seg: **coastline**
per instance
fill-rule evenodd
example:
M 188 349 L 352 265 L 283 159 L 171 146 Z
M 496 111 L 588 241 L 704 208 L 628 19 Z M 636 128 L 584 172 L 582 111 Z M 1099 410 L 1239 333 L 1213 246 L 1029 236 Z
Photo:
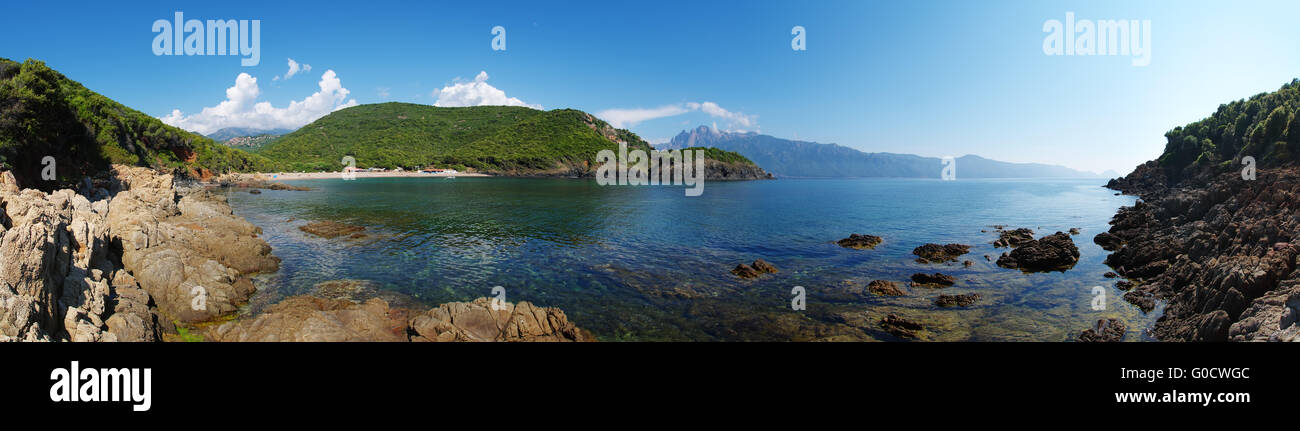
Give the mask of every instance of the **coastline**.
M 270 172 L 266 173 L 246 174 L 237 174 L 246 177 L 250 176 L 254 179 L 268 181 L 316 180 L 321 179 L 341 179 L 343 174 L 339 172 L 285 172 L 279 173 Z M 352 174 L 357 178 L 409 178 L 413 177 L 424 178 L 488 177 L 494 176 L 492 175 L 477 173 L 460 172 L 453 174 L 445 173 L 401 172 L 369 172 L 359 171 Z
M 1170 181 L 1164 169 L 1154 161 L 1141 165 L 1132 174 L 1111 181 L 1106 187 L 1142 198 L 1135 205 L 1121 208 L 1113 218 L 1109 231 L 1098 234 L 1093 241 L 1112 253 L 1105 262 L 1128 280 L 1123 299 L 1148 312 L 1160 301 L 1168 304 L 1150 332 L 1161 341 L 1300 341 L 1300 273 L 1296 272 L 1300 246 L 1292 235 L 1298 225 L 1293 205 L 1300 195 L 1300 170 L 1292 166 L 1259 170 L 1259 181 L 1245 180 L 1237 171 L 1205 169 L 1178 181 Z
M 484 297 L 471 302 L 447 302 L 430 309 L 412 309 L 389 303 L 361 281 L 344 280 L 324 284 L 312 294 L 289 297 L 260 313 L 241 317 L 239 310 L 258 289 L 251 276 L 278 271 L 280 262 L 258 228 L 232 211 L 224 196 L 211 191 L 238 179 L 259 188 L 303 189 L 257 180 L 257 175 L 225 175 L 223 180 L 194 183 L 177 181 L 171 175 L 140 167 L 113 165 L 110 170 L 85 179 L 80 191 L 65 189 L 49 192 L 22 187 L 9 171 L 0 172 L 0 263 L 0 341 L 156 342 L 161 341 L 595 341 L 595 336 L 571 323 L 561 309 L 535 306 L 527 302 L 492 304 Z

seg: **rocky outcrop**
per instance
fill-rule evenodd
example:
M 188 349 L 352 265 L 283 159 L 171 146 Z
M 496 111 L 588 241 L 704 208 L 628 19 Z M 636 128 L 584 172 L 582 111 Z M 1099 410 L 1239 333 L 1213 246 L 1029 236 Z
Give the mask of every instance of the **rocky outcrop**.
M 863 249 L 872 249 L 878 245 L 883 241 L 881 237 L 870 235 L 853 233 L 848 237 L 837 241 L 837 244 L 842 247 L 862 250 Z
M 1098 320 L 1094 328 L 1087 329 L 1082 332 L 1077 339 L 1082 342 L 1121 342 L 1125 334 L 1126 326 L 1122 321 L 1112 318 Z
M 1107 186 L 1143 198 L 1133 206 L 1121 208 L 1113 219 L 1107 236 L 1098 235 L 1097 242 L 1115 249 L 1106 261 L 1117 273 L 1138 283 L 1124 297 L 1145 311 L 1153 309 L 1155 300 L 1166 301 L 1164 313 L 1151 331 L 1161 340 L 1210 341 L 1293 340 L 1297 329 L 1294 295 L 1299 292 L 1300 278 L 1295 271 L 1300 248 L 1297 234 L 1300 228 L 1300 169 L 1293 166 L 1258 170 L 1256 180 L 1244 180 L 1237 170 L 1208 170 L 1182 176 L 1179 182 L 1170 182 L 1163 169 L 1153 161 L 1138 168 L 1133 174 L 1113 181 Z
M 555 308 L 537 307 L 527 302 L 495 304 L 485 297 L 469 302 L 453 302 L 419 313 L 404 308 L 392 307 L 383 299 L 373 298 L 361 303 L 346 299 L 333 299 L 310 296 L 296 296 L 285 299 L 253 318 L 224 324 L 209 331 L 206 336 L 208 340 L 241 342 L 256 341 L 350 341 L 354 342 L 457 341 L 595 341 L 594 337 L 569 321 L 563 312 Z
M 738 162 L 727 162 L 710 159 L 706 159 L 704 164 L 705 170 L 705 180 L 713 181 L 722 180 L 745 180 L 774 179 L 773 175 L 765 171 L 761 168 L 753 163 Z
M 996 262 L 998 266 L 1011 269 L 1019 269 L 1026 272 L 1064 271 L 1073 267 L 1079 261 L 1079 250 L 1069 235 L 1062 232 L 1058 232 L 1036 240 L 1031 240 L 1022 244 L 1009 253 L 1004 253 Z
M 290 185 L 273 181 L 264 174 L 234 173 L 230 173 L 221 176 L 211 182 L 213 185 L 224 188 L 235 188 L 249 191 L 251 193 L 262 189 L 271 190 L 310 191 L 311 189 L 307 187 Z
M 0 281 L 0 340 L 135 341 L 160 341 L 160 327 L 174 319 L 182 321 L 204 321 L 232 311 L 255 290 L 245 274 L 274 270 L 279 266 L 268 245 L 256 237 L 260 230 L 232 214 L 224 199 L 196 188 L 187 190 L 180 198 L 172 177 L 144 168 L 116 166 L 110 171 L 84 181 L 79 191 L 60 190 L 47 194 L 34 189 L 20 190 L 6 173 L 0 173 Z
M 969 252 L 970 246 L 961 244 L 950 244 L 942 245 L 929 243 L 916 247 L 912 253 L 920 257 L 916 261 L 923 263 L 941 263 L 951 261 L 956 261 L 958 257 Z
M 81 193 L 66 189 L 47 194 L 35 189 L 19 190 L 12 176 L 5 172 L 0 174 L 0 340 L 49 341 L 151 341 L 157 339 L 155 328 L 156 316 L 148 309 L 149 297 L 135 295 L 136 281 L 118 267 L 116 254 L 110 244 L 112 240 L 108 219 L 109 191 L 96 187 L 90 179 L 85 182 Z M 137 308 L 134 299 L 140 299 L 144 305 Z
M 274 272 L 280 261 L 271 255 L 269 244 L 257 237 L 262 230 L 234 214 L 223 197 L 200 189 L 178 198 L 170 175 L 159 175 L 145 168 L 116 167 L 117 176 L 122 186 L 109 203 L 108 223 L 115 243 L 121 249 L 121 263 L 150 295 L 164 315 L 181 322 L 202 322 L 232 312 L 256 290 L 248 275 L 261 272 Z

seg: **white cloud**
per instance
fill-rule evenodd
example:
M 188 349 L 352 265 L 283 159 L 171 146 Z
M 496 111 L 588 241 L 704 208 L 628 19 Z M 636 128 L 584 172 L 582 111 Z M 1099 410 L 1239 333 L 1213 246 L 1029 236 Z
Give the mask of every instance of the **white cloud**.
M 300 101 L 291 101 L 287 107 L 275 108 L 267 101 L 255 102 L 260 94 L 257 79 L 246 73 L 241 73 L 237 76 L 235 85 L 226 90 L 226 99 L 215 106 L 203 108 L 198 114 L 185 115 L 178 109 L 174 109 L 170 115 L 160 118 L 164 123 L 202 134 L 208 134 L 226 127 L 242 127 L 264 129 L 283 128 L 296 129 L 336 110 L 357 105 L 356 99 L 346 99 L 349 93 L 333 70 L 327 70 L 320 78 L 318 91 Z
M 311 71 L 312 69 L 311 65 L 303 63 L 301 65 L 291 58 L 288 58 L 288 70 L 284 76 L 284 79 L 287 80 L 291 78 L 300 72 L 306 73 Z
M 624 128 L 633 126 L 644 121 L 679 115 L 691 112 L 702 112 L 713 117 L 728 120 L 731 128 L 743 127 L 748 128 L 757 125 L 756 116 L 726 110 L 715 102 L 689 102 L 646 109 L 608 109 L 595 114 L 616 128 Z
M 528 104 L 517 98 L 507 97 L 504 91 L 487 84 L 488 75 L 485 71 L 481 71 L 472 82 L 458 82 L 433 92 L 432 96 L 436 99 L 434 106 L 447 107 L 481 106 L 486 105 L 522 106 L 540 110 L 543 106 L 532 104 Z
M 654 119 L 680 115 L 691 111 L 682 105 L 667 105 L 658 108 L 642 109 L 610 109 L 599 112 L 596 115 L 608 122 L 613 126 L 617 128 L 629 127 L 644 121 Z

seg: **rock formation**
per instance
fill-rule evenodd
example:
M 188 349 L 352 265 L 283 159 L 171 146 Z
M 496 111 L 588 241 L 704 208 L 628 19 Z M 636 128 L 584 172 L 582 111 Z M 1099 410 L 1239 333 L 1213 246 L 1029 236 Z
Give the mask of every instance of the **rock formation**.
M 373 298 L 361 303 L 345 299 L 332 299 L 309 296 L 293 296 L 272 306 L 265 312 L 252 318 L 224 324 L 209 331 L 206 338 L 215 341 L 342 341 L 391 342 L 422 341 L 595 341 L 591 334 L 578 328 L 559 309 L 534 306 L 528 302 L 495 304 L 486 297 L 469 302 L 446 303 L 422 313 L 416 313 L 408 309 L 392 307 L 383 299 Z
M 1079 261 L 1079 250 L 1069 235 L 1062 232 L 1055 233 L 1036 240 L 1031 240 L 1022 244 L 1009 253 L 1004 253 L 996 262 L 998 266 L 1013 269 L 1019 269 L 1026 272 L 1064 271 L 1073 267 Z
M 160 341 L 160 327 L 168 326 L 171 320 L 200 321 L 233 311 L 254 289 L 245 274 L 275 270 L 279 264 L 264 241 L 256 238 L 257 228 L 233 215 L 221 197 L 195 189 L 179 199 L 171 177 L 145 168 L 118 166 L 96 179 L 87 178 L 80 191 L 65 189 L 47 194 L 35 189 L 20 189 L 8 171 L 0 175 L 0 340 L 133 341 Z
M 1157 162 L 1148 162 L 1127 177 L 1110 181 L 1108 187 L 1142 197 L 1134 206 L 1121 208 L 1112 221 L 1110 231 L 1094 240 L 1115 251 L 1105 261 L 1119 274 L 1137 282 L 1124 297 L 1146 311 L 1153 309 L 1157 299 L 1168 303 L 1152 331 L 1161 340 L 1207 341 L 1295 340 L 1297 315 L 1300 311 L 1300 278 L 1295 270 L 1300 249 L 1296 234 L 1300 229 L 1300 214 L 1295 203 L 1300 202 L 1300 169 L 1289 167 L 1260 170 L 1256 180 L 1244 180 L 1235 169 L 1222 172 L 1208 170 L 1171 182 Z

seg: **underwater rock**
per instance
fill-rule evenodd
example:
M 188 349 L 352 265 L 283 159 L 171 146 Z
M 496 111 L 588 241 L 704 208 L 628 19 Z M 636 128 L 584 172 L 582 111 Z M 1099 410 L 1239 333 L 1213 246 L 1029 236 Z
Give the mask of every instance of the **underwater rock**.
M 1085 342 L 1121 342 L 1125 334 L 1126 326 L 1122 321 L 1112 318 L 1107 319 L 1101 319 L 1097 321 L 1095 328 L 1086 329 L 1078 336 L 1078 341 Z
M 972 305 L 980 299 L 981 295 L 977 293 L 967 293 L 969 294 L 951 295 L 939 295 L 934 302 L 934 305 L 941 307 L 950 307 L 957 306 L 964 307 Z
M 917 322 L 896 315 L 892 313 L 881 319 L 879 323 L 880 327 L 890 334 L 902 338 L 916 339 L 918 336 L 916 332 L 923 329 L 923 325 Z
M 895 282 L 884 280 L 872 280 L 868 286 L 868 291 L 875 295 L 886 296 L 903 296 L 906 294 Z
M 350 235 L 365 230 L 365 227 L 352 225 L 331 221 L 317 221 L 299 227 L 301 231 L 327 239 L 331 239 L 346 235 Z
M 917 273 L 912 275 L 911 278 L 913 286 L 936 287 L 947 287 L 955 284 L 956 278 L 953 276 L 935 272 L 937 273 L 931 274 Z

